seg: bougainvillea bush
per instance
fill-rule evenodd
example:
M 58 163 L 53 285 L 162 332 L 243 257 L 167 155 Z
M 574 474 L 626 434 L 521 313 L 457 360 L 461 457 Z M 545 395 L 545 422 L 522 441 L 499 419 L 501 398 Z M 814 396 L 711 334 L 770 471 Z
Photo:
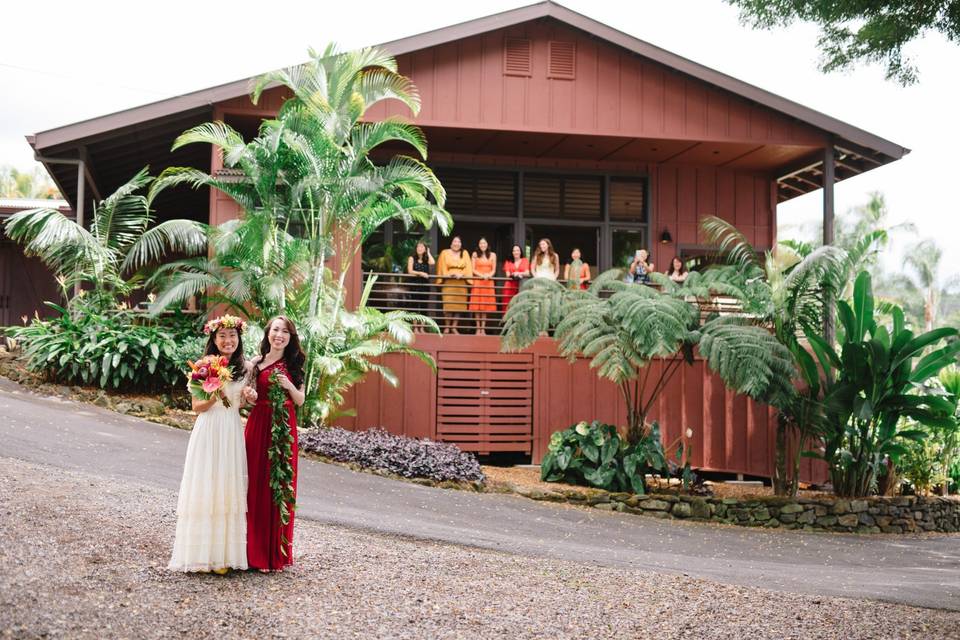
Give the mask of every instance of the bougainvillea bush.
M 415 439 L 391 434 L 380 427 L 356 432 L 334 427 L 326 427 L 301 434 L 299 446 L 302 450 L 320 455 L 336 461 L 354 463 L 363 467 L 383 470 L 406 478 L 426 478 L 438 481 L 484 482 L 485 477 L 476 458 L 452 444 L 436 442 L 426 439 Z

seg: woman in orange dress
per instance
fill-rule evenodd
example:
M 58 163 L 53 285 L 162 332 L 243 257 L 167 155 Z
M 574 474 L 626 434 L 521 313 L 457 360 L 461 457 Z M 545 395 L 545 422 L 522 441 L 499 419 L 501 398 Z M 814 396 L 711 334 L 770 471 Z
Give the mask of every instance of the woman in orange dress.
M 484 237 L 478 241 L 478 251 L 473 252 L 472 257 L 473 276 L 471 298 L 469 308 L 476 316 L 476 335 L 486 335 L 487 313 L 495 312 L 497 308 L 496 303 L 495 286 L 492 279 L 496 271 L 496 254 L 490 251 L 488 242 Z
M 522 279 L 531 277 L 529 261 L 523 255 L 523 251 L 519 245 L 513 245 L 511 258 L 505 260 L 503 267 L 505 275 L 508 279 L 504 284 L 502 291 L 502 312 L 505 313 L 509 304 L 512 299 L 518 292 Z
M 468 304 L 467 279 L 472 277 L 472 262 L 467 251 L 462 248 L 462 240 L 456 236 L 452 238 L 450 248 L 442 251 L 436 261 L 436 273 L 440 278 L 442 306 L 444 319 L 444 333 L 459 333 L 458 329 L 461 313 L 467 311 Z
M 579 248 L 573 248 L 571 255 L 571 262 L 564 267 L 564 279 L 569 289 L 588 289 L 587 283 L 591 276 L 589 266 L 587 263 L 581 260 L 581 253 Z

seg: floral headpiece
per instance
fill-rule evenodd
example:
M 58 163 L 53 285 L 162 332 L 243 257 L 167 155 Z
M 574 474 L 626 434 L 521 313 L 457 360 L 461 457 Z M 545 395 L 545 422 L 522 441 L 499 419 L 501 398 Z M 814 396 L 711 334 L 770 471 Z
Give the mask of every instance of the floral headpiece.
M 242 333 L 245 329 L 247 322 L 239 317 L 226 314 L 225 315 L 215 318 L 207 322 L 204 326 L 204 334 L 209 334 L 214 333 L 220 329 L 236 329 L 238 333 Z

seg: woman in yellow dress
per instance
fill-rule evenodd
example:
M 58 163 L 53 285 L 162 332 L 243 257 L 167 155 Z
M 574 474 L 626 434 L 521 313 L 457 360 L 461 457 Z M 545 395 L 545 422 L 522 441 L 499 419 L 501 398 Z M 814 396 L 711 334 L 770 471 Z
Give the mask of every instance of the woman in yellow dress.
M 497 261 L 496 253 L 490 251 L 488 241 L 481 237 L 478 243 L 478 250 L 472 253 L 472 262 L 474 277 L 472 284 L 471 296 L 469 308 L 476 316 L 476 335 L 486 335 L 487 314 L 495 312 L 497 308 L 494 282 L 493 278 L 496 271 Z
M 444 319 L 444 333 L 458 334 L 460 314 L 467 311 L 468 305 L 467 279 L 473 276 L 471 256 L 463 248 L 460 236 L 454 236 L 451 241 L 450 248 L 442 251 L 437 259 L 437 275 L 440 279 L 442 304 Z

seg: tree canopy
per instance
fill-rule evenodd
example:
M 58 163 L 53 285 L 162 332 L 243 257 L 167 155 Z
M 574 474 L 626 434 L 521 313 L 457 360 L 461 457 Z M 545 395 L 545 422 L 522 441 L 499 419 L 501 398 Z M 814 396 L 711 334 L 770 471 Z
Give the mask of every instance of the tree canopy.
M 886 65 L 886 77 L 905 85 L 914 84 L 918 78 L 918 69 L 904 53 L 904 46 L 928 31 L 938 31 L 952 42 L 960 42 L 960 0 L 757 0 L 726 0 L 730 4 L 740 8 L 741 21 L 756 28 L 770 28 L 787 26 L 798 20 L 817 24 L 821 29 L 818 44 L 822 54 L 821 69 L 825 72 L 847 69 L 860 62 L 876 62 Z

